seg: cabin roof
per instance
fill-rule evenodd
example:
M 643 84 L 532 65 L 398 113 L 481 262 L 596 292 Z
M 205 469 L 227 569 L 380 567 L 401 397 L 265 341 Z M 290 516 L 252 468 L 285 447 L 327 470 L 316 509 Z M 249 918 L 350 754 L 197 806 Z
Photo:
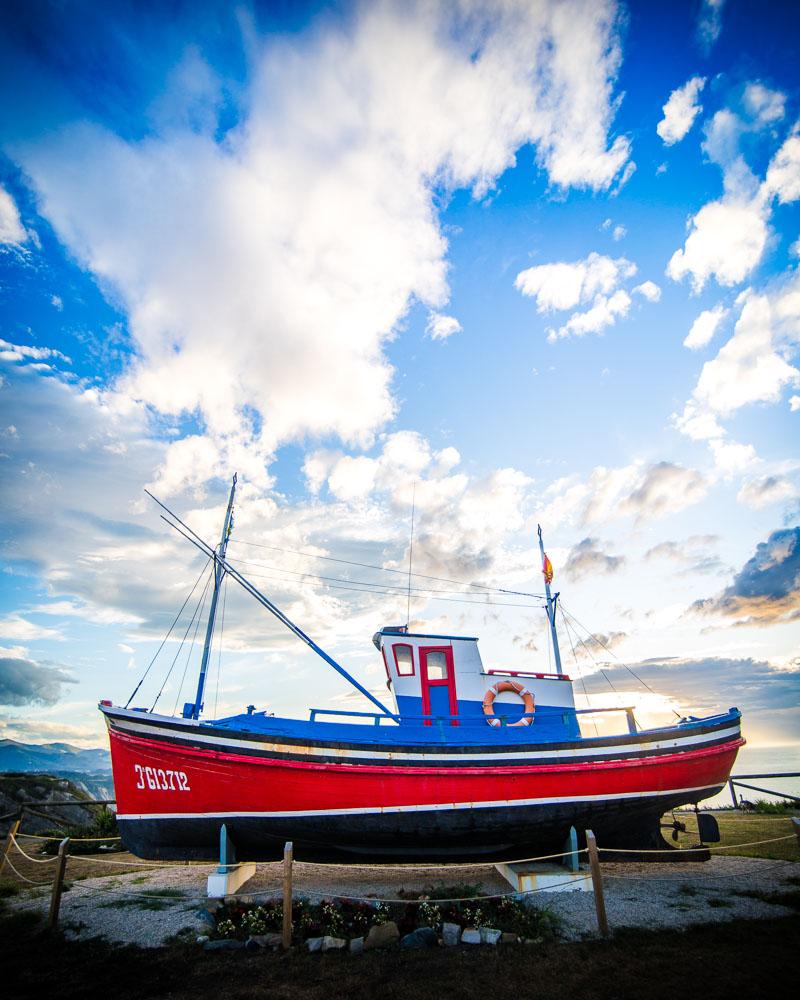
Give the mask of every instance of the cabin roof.
M 389 636 L 387 635 L 415 638 L 424 638 L 467 641 L 478 641 L 478 637 L 451 635 L 447 635 L 428 633 L 413 633 L 407 632 L 405 628 L 395 627 L 384 627 L 379 630 L 380 635 Z

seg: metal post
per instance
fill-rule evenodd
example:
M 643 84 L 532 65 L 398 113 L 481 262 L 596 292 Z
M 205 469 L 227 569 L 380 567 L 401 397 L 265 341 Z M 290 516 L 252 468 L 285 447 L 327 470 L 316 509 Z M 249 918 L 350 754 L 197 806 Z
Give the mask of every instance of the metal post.
M 292 880 L 293 846 L 292 842 L 287 842 L 285 846 L 283 864 L 283 911 L 282 934 L 282 946 L 285 951 L 291 947 L 292 939 Z
M 65 871 L 68 853 L 69 839 L 68 837 L 61 841 L 58 852 L 54 880 L 52 889 L 47 928 L 51 930 L 57 926 Z
M 739 807 L 739 803 L 736 796 L 735 785 L 733 780 L 729 780 L 729 786 L 732 799 L 733 807 L 737 810 Z
M 544 579 L 546 598 L 546 611 L 551 631 L 556 672 L 559 676 L 563 674 L 561 659 L 556 626 L 556 603 L 558 598 L 558 594 L 552 597 L 549 583 L 546 575 Z M 538 525 L 538 536 L 543 568 L 545 561 L 545 554 L 542 535 L 542 530 L 540 525 Z
M 7 857 L 10 851 L 13 842 L 19 831 L 21 824 L 21 819 L 17 819 L 9 830 L 3 852 L 2 859 L 0 862 L 0 875 L 1 875 L 6 863 Z
M 609 937 L 609 928 L 606 915 L 602 877 L 596 840 L 594 833 L 587 829 L 586 837 L 595 901 L 599 933 L 604 937 Z

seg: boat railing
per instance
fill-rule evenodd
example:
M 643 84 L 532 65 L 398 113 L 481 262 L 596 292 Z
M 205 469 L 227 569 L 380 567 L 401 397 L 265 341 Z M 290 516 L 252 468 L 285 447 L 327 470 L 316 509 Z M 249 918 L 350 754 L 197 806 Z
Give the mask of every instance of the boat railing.
M 638 732 L 637 724 L 634 715 L 634 707 L 630 706 L 620 706 L 616 707 L 610 707 L 578 709 L 575 710 L 577 715 L 592 715 L 598 713 L 621 712 L 625 712 L 626 714 L 628 729 L 629 733 L 634 734 Z
M 317 716 L 356 717 L 354 718 L 372 719 L 375 726 L 380 726 L 381 722 L 420 723 L 426 724 L 441 723 L 453 723 L 460 726 L 473 724 L 485 726 L 487 721 L 485 715 L 424 715 L 403 715 L 391 716 L 378 713 L 373 713 L 314 708 L 310 710 L 310 721 L 317 721 Z M 503 715 L 492 716 L 499 721 L 502 727 L 523 718 L 534 718 L 535 713 L 524 713 L 520 715 L 507 716 Z
M 382 721 L 431 724 L 436 723 L 455 723 L 459 725 L 486 724 L 486 716 L 482 715 L 408 715 L 389 716 L 377 713 L 315 708 L 310 710 L 310 722 L 317 721 L 317 717 L 322 715 L 348 718 L 371 719 L 375 726 L 380 726 Z M 626 712 L 629 733 L 636 734 L 638 730 L 634 715 L 634 707 L 621 707 L 593 708 L 574 710 L 576 715 L 615 712 Z M 505 715 L 497 714 L 492 717 L 498 720 L 501 727 L 515 723 L 524 718 L 534 718 L 536 713 L 521 713 L 523 714 Z

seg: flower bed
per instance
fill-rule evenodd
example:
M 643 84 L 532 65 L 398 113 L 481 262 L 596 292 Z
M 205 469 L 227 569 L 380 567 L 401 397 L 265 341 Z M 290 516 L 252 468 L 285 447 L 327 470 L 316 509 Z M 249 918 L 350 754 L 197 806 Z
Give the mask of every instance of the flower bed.
M 444 923 L 454 924 L 461 928 L 493 928 L 528 940 L 543 941 L 554 937 L 558 928 L 558 919 L 550 910 L 526 905 L 523 897 L 488 898 L 479 893 L 476 886 L 456 888 L 452 887 L 431 887 L 421 892 L 399 892 L 402 902 L 387 903 L 328 898 L 317 903 L 302 899 L 295 900 L 292 907 L 293 942 L 299 944 L 309 939 L 327 936 L 339 939 L 365 937 L 371 927 L 393 921 L 402 936 L 422 927 L 431 928 L 440 934 Z M 276 899 L 259 904 L 228 903 L 217 910 L 214 937 L 242 941 L 254 936 L 281 932 L 283 917 L 282 900 Z M 477 897 L 458 899 L 458 895 Z

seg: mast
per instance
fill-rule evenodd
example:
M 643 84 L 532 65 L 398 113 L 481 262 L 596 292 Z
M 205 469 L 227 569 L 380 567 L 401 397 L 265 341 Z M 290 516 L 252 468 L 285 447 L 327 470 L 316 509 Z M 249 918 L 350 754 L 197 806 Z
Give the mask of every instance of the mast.
M 547 568 L 549 562 L 544 550 L 541 525 L 537 525 L 540 551 L 541 555 L 546 596 L 546 610 L 551 631 L 557 675 L 563 675 L 555 618 L 556 606 L 559 594 L 551 595 L 550 582 L 552 578 L 552 568 Z
M 228 542 L 233 526 L 232 512 L 238 474 L 234 474 L 231 487 L 227 509 L 219 545 L 214 555 L 214 588 L 211 601 L 198 683 L 196 698 L 193 705 L 187 705 L 184 709 L 184 717 L 198 719 L 203 706 L 203 698 L 215 621 L 217 605 L 222 582 L 225 575 L 224 561 Z

